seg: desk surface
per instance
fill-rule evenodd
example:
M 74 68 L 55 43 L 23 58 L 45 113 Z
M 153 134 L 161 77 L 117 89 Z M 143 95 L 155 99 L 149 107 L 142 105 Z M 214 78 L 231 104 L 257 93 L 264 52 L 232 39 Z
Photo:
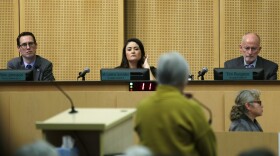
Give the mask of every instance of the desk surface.
M 132 117 L 135 111 L 135 109 L 131 108 L 130 109 L 126 108 L 77 108 L 77 113 L 70 114 L 69 111 L 71 110 L 67 110 L 54 116 L 42 122 L 36 122 L 36 127 L 40 129 L 47 130 L 100 130 L 104 130 L 109 129 L 117 124 L 126 120 Z

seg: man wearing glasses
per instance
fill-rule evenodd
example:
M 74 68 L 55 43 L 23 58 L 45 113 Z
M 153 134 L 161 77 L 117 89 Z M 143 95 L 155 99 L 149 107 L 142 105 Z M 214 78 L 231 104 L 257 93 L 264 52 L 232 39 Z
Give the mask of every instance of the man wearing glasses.
M 262 47 L 260 45 L 261 40 L 258 34 L 249 32 L 251 33 L 246 33 L 242 38 L 241 45 L 240 43 L 239 49 L 243 56 L 229 60 L 224 63 L 224 68 L 263 68 L 264 70 L 264 79 L 267 80 L 277 80 L 277 76 L 278 66 L 277 64 L 269 60 L 263 58 L 257 55 L 260 53 Z
M 53 66 L 51 62 L 44 58 L 39 56 L 40 55 L 36 55 L 37 43 L 34 34 L 30 32 L 22 32 L 17 38 L 17 47 L 19 52 L 21 56 L 19 57 L 14 58 L 9 61 L 8 60 L 7 67 L 9 69 L 33 69 L 34 81 L 54 81 L 55 79 L 53 75 Z

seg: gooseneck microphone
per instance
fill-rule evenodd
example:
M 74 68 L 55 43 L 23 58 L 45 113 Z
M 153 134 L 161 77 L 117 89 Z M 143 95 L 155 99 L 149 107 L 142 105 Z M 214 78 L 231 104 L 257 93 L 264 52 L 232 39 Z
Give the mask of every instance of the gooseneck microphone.
M 71 111 L 69 113 L 71 114 L 76 113 L 79 111 L 75 110 L 74 104 L 72 100 L 68 94 L 56 83 L 58 82 L 54 82 L 56 87 L 65 95 L 63 96 L 67 96 L 65 97 L 70 101 L 71 105 Z
M 208 70 L 207 67 L 203 67 L 201 71 L 198 72 L 198 78 L 201 77 L 201 80 L 204 80 L 204 76 L 206 72 L 207 74 Z
M 77 78 L 78 80 L 81 76 L 82 78 L 83 82 L 85 79 L 86 72 L 87 73 L 91 72 L 89 71 L 91 70 L 87 67 L 86 67 L 83 72 L 79 72 L 79 76 Z
M 191 99 L 193 99 L 195 101 L 205 109 L 206 109 L 209 114 L 209 118 L 208 122 L 211 126 L 212 122 L 212 110 L 211 112 L 210 108 L 203 104 L 195 98 L 191 95 L 193 94 L 187 93 L 184 94 L 186 98 Z

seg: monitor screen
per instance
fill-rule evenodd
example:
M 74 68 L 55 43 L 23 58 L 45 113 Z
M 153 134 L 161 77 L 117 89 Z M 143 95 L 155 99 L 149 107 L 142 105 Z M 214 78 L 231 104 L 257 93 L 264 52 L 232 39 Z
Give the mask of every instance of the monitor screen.
M 129 69 L 131 68 L 116 68 L 112 69 L 101 69 L 100 72 L 101 81 L 122 81 L 139 80 L 150 80 L 150 74 L 149 69 L 143 68 Z
M 0 81 L 33 81 L 33 70 L 29 70 L 23 69 L 22 70 L 18 69 L 0 69 Z
M 222 68 L 214 68 L 214 80 L 264 80 L 264 69 L 262 68 L 248 68 L 240 69 Z

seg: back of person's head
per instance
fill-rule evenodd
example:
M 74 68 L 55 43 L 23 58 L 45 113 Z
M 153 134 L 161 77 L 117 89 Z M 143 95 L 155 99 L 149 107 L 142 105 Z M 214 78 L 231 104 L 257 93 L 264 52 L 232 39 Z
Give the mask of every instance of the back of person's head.
M 183 86 L 188 82 L 189 69 L 187 61 L 186 61 L 182 55 L 177 52 L 168 52 L 170 53 L 163 54 L 159 59 L 157 69 L 157 78 L 158 84 L 161 84 L 174 86 L 178 87 Z
M 230 116 L 231 121 L 239 119 L 242 115 L 248 112 L 248 110 L 246 108 L 245 104 L 253 101 L 257 101 L 260 100 L 260 92 L 258 90 L 252 89 L 250 90 L 244 90 L 240 91 L 236 97 L 235 101 L 235 105 L 233 106 L 231 111 Z
M 266 148 L 255 148 L 253 149 L 247 150 L 240 153 L 238 156 L 276 156 L 272 151 Z
M 33 33 L 29 32 L 23 32 L 19 34 L 16 40 L 17 42 L 17 46 L 20 46 L 20 38 L 23 36 L 32 36 L 33 39 L 35 44 L 37 44 L 36 39 Z
M 134 145 L 136 146 L 132 146 L 128 148 L 125 152 L 124 156 L 153 156 L 152 152 L 146 147 L 144 146 L 138 145 Z
M 141 50 L 141 58 L 138 63 L 137 66 L 138 68 L 142 68 L 143 63 L 144 65 L 144 60 L 145 60 L 144 58 L 146 54 L 145 55 L 145 51 L 143 43 L 137 38 L 131 38 L 127 40 L 123 48 L 122 55 L 122 61 L 120 66 L 123 67 L 127 68 L 129 67 L 127 58 L 126 57 L 126 48 L 127 46 L 130 42 L 134 42 L 138 45 L 140 50 Z
M 35 142 L 30 144 L 25 145 L 16 151 L 15 156 L 58 156 L 58 154 L 54 147 L 45 141 L 41 140 L 39 140 Z

